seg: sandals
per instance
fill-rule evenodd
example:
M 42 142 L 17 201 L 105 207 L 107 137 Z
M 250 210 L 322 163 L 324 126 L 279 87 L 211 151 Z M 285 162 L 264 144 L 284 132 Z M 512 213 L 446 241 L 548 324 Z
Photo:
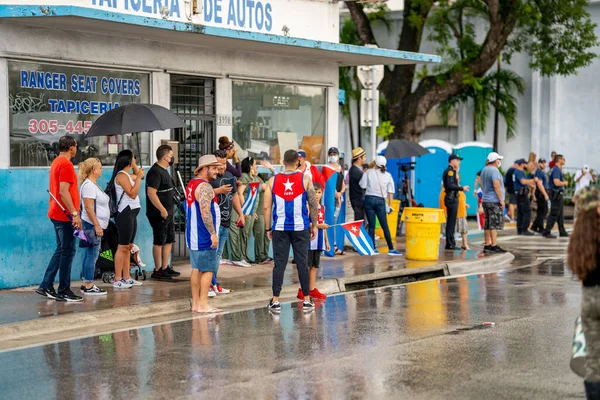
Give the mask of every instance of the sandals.
M 211 314 L 221 312 L 222 310 L 218 308 L 211 308 L 210 310 L 204 311 L 192 311 L 194 312 L 202 314 Z
M 340 250 L 336 248 L 335 253 L 333 254 L 338 255 L 343 255 L 347 254 L 344 252 L 346 251 Z

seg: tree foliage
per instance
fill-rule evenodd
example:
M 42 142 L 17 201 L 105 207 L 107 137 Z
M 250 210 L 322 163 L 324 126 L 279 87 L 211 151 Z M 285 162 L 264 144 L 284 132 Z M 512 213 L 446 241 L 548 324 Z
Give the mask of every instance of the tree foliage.
M 588 0 L 441 0 L 434 2 L 430 0 L 405 0 L 404 5 L 402 30 L 399 35 L 398 50 L 419 52 L 424 38 L 434 43 L 436 53 L 442 56 L 443 62 L 439 65 L 418 68 L 414 65 L 387 67 L 381 88 L 388 103 L 388 118 L 396 128 L 392 136 L 416 140 L 426 126 L 426 115 L 436 105 L 466 90 L 472 90 L 494 64 L 500 55 L 508 64 L 516 53 L 527 53 L 530 57 L 530 66 L 545 76 L 575 74 L 580 69 L 591 64 L 596 57 L 592 50 L 599 43 L 594 32 L 595 25 L 586 9 Z M 376 43 L 369 16 L 364 4 L 348 1 L 347 5 L 356 28 L 356 32 L 361 44 Z

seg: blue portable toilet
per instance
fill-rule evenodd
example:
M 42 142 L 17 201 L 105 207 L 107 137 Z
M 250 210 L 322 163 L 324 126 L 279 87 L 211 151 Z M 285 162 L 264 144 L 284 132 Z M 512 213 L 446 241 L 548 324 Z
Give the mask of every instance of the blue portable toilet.
M 450 143 L 440 140 L 426 140 L 418 143 L 430 151 L 430 153 L 414 158 L 416 163 L 414 173 L 414 195 L 417 203 L 430 208 L 439 208 L 439 197 L 441 190 L 443 170 L 447 167 L 449 154 L 452 154 L 453 147 Z
M 476 174 L 485 167 L 488 154 L 493 151 L 493 146 L 487 143 L 476 141 L 478 142 L 467 142 L 454 146 L 454 153 L 457 154 L 464 159 L 461 163 L 460 172 L 461 185 L 468 186 L 472 189 L 476 178 Z M 478 200 L 470 192 L 467 196 L 467 203 L 470 207 L 467 211 L 467 216 L 475 216 L 477 213 Z

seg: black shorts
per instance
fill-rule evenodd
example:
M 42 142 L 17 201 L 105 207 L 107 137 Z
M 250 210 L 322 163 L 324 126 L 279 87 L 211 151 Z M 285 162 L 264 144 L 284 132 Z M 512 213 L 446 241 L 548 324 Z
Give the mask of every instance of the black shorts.
M 129 245 L 133 243 L 136 235 L 137 229 L 137 217 L 141 208 L 137 208 L 132 210 L 128 205 L 124 210 L 118 213 L 115 217 L 115 223 L 117 228 L 118 236 L 118 245 Z
M 175 242 L 174 219 L 173 215 L 169 215 L 165 220 L 161 216 L 157 217 L 148 217 L 148 219 L 153 231 L 153 244 L 156 246 L 163 246 L 167 244 L 171 244 Z
M 484 211 L 484 220 L 485 218 L 484 226 L 484 230 L 503 230 L 504 226 L 504 214 L 503 209 L 500 203 L 483 202 L 482 207 Z
M 319 268 L 320 266 L 320 259 L 322 250 L 309 250 L 308 253 L 308 267 L 311 268 Z
M 517 193 L 511 193 L 513 194 L 509 194 L 509 204 L 513 205 L 517 205 L 518 201 L 518 197 Z

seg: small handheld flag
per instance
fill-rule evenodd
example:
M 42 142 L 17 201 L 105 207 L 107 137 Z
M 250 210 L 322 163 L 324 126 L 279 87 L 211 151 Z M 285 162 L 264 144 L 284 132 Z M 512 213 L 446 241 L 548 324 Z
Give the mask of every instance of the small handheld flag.
M 343 229 L 346 236 L 360 255 L 367 255 L 365 256 L 375 255 L 376 253 L 373 243 L 370 237 L 366 231 L 363 225 L 363 220 L 358 221 L 354 221 L 345 223 L 340 225 Z
M 242 210 L 244 215 L 250 215 L 253 211 L 256 204 L 258 198 L 260 182 L 252 182 L 248 184 L 248 196 L 244 202 L 242 206 Z

